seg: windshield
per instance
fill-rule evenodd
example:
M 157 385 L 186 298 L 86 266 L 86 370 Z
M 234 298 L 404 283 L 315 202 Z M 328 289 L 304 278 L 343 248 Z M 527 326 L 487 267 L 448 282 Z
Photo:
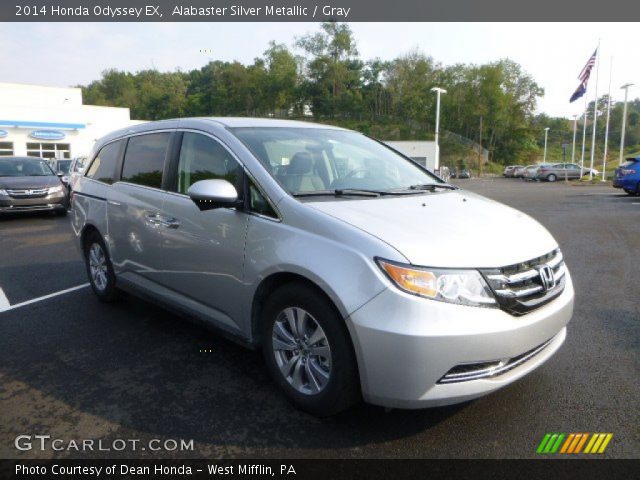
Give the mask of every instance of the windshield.
M 55 174 L 44 160 L 36 158 L 0 158 L 0 176 L 7 177 L 45 176 L 51 176 Z
M 71 164 L 71 160 L 59 160 L 56 165 L 58 173 L 59 172 L 61 172 L 68 175 L 70 167 Z
M 406 190 L 419 185 L 443 184 L 441 180 L 383 145 L 359 133 L 332 129 L 264 127 L 266 128 L 234 128 L 233 133 L 250 148 L 271 174 L 293 195 L 304 193 L 350 190 L 369 190 L 383 192 Z

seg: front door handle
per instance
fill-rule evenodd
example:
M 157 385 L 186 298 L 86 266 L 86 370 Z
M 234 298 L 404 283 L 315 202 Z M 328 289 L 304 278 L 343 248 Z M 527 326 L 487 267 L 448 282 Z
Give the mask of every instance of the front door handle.
M 177 229 L 181 224 L 177 219 L 170 217 L 162 217 L 162 219 L 159 224 L 166 228 Z
M 168 217 L 158 213 L 147 213 L 146 218 L 149 223 L 155 226 L 161 226 L 167 228 L 176 229 L 182 224 L 178 220 L 172 217 Z

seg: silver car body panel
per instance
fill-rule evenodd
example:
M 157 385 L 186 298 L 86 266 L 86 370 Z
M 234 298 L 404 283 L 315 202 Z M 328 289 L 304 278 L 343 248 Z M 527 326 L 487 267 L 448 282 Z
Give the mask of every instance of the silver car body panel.
M 373 403 L 410 408 L 456 402 L 484 394 L 520 377 L 548 358 L 562 342 L 573 307 L 573 290 L 569 274 L 563 294 L 549 303 L 520 318 L 496 308 L 466 307 L 425 299 L 402 292 L 384 275 L 373 259 L 380 257 L 396 262 L 436 267 L 469 268 L 501 267 L 544 255 L 558 246 L 547 230 L 525 214 L 477 195 L 461 191 L 428 192 L 408 197 L 314 201 L 301 201 L 288 194 L 228 127 L 289 126 L 304 128 L 335 128 L 300 122 L 253 119 L 183 119 L 143 124 L 113 133 L 97 142 L 91 159 L 103 145 L 115 139 L 158 130 L 198 131 L 216 138 L 232 152 L 278 212 L 278 219 L 234 209 L 199 210 L 187 196 L 120 182 L 108 185 L 81 176 L 74 186 L 72 222 L 79 247 L 85 227 L 95 227 L 105 239 L 121 286 L 141 293 L 208 322 L 252 345 L 256 342 L 252 311 L 256 293 L 263 280 L 278 274 L 297 275 L 318 286 L 336 306 L 350 333 L 356 353 L 364 398 Z M 548 345 L 531 360 L 496 378 L 448 384 L 435 383 L 456 364 L 517 356 L 551 339 Z M 177 228 L 148 219 L 153 212 L 180 224 Z

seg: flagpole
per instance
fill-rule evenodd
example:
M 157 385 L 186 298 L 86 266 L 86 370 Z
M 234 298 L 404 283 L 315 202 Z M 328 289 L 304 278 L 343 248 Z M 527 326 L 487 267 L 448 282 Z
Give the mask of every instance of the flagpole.
M 583 134 L 582 138 L 581 161 L 581 168 L 580 173 L 581 179 L 584 174 L 584 159 L 585 155 L 586 133 L 587 122 L 588 110 L 588 102 L 587 104 L 588 93 L 587 95 L 588 85 L 585 89 L 585 93 L 584 95 L 585 99 L 584 102 L 585 104 L 583 118 Z
M 576 142 L 576 138 L 577 124 L 578 114 L 574 114 L 573 117 L 574 117 L 573 128 L 573 138 L 572 151 L 572 155 L 571 159 L 572 163 L 575 163 L 575 158 Z
M 607 111 L 606 124 L 605 135 L 604 148 L 603 163 L 602 182 L 606 182 L 606 173 L 605 175 L 608 149 L 608 139 L 610 119 L 611 101 L 611 89 L 612 73 L 613 57 L 612 55 L 610 65 L 610 74 L 608 94 Z
M 591 147 L 589 180 L 591 181 L 593 178 L 593 173 L 595 150 L 596 130 L 597 120 L 598 82 L 599 78 L 600 54 L 600 41 L 599 39 L 595 62 L 596 64 L 596 77 L 594 107 L 593 129 L 592 134 L 592 143 Z

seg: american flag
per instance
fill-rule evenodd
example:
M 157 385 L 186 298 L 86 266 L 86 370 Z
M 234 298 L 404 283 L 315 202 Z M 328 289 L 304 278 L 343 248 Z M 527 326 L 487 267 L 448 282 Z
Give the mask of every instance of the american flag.
M 590 76 L 591 71 L 595 64 L 597 55 L 597 47 L 592 55 L 589 59 L 585 66 L 581 71 L 578 78 L 581 82 L 586 84 Z
M 570 103 L 574 101 L 583 96 L 586 92 L 588 80 L 589 80 L 591 71 L 595 64 L 597 56 L 597 47 L 592 55 L 589 59 L 584 67 L 581 71 L 579 75 L 580 84 L 576 90 L 570 98 Z

